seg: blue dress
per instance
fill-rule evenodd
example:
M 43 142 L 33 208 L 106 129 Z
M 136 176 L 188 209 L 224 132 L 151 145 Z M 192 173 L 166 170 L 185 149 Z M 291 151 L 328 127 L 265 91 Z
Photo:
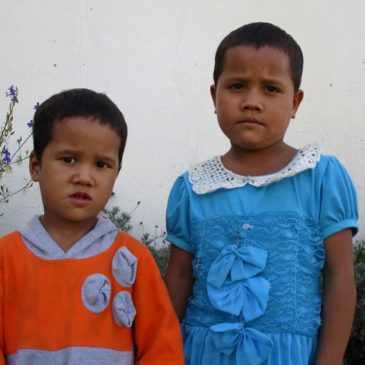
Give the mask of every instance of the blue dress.
M 177 179 L 170 193 L 167 210 L 167 240 L 180 248 L 193 254 L 193 266 L 194 282 L 186 313 L 182 322 L 186 365 L 308 365 L 313 363 L 316 352 L 318 331 L 321 324 L 321 276 L 324 263 L 324 240 L 331 235 L 344 229 L 351 228 L 354 235 L 358 228 L 358 213 L 356 192 L 349 176 L 336 157 L 320 155 L 317 145 L 311 145 L 300 150 L 288 166 L 275 174 L 256 177 L 248 177 L 237 175 L 225 168 L 218 156 L 194 166 Z

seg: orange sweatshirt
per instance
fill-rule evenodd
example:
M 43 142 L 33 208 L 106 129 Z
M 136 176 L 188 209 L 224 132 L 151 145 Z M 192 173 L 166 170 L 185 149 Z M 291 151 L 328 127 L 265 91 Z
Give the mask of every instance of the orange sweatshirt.
M 55 364 L 80 365 L 114 365 L 179 365 L 184 363 L 180 328 L 161 277 L 153 258 L 146 247 L 133 238 L 122 232 L 118 233 L 114 242 L 107 250 L 87 258 L 72 258 L 48 260 L 36 256 L 23 242 L 19 233 L 14 232 L 0 239 L 0 364 L 33 365 L 51 365 Z

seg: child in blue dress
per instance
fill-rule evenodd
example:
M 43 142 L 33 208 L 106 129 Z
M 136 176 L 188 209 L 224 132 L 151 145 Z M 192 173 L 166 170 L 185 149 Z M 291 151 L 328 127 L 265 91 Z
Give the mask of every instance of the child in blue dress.
M 297 150 L 283 141 L 290 121 L 294 117 L 303 98 L 303 92 L 300 88 L 303 60 L 301 49 L 292 37 L 278 27 L 268 23 L 252 23 L 233 31 L 224 38 L 216 51 L 214 77 L 211 93 L 220 128 L 230 141 L 231 146 L 228 152 L 193 166 L 176 180 L 169 197 L 167 212 L 167 238 L 172 244 L 166 282 L 176 311 L 182 322 L 186 365 L 340 365 L 351 329 L 356 295 L 354 281 L 352 252 L 352 237 L 358 230 L 358 216 L 356 192 L 347 171 L 335 157 L 321 154 L 318 145 L 309 145 Z

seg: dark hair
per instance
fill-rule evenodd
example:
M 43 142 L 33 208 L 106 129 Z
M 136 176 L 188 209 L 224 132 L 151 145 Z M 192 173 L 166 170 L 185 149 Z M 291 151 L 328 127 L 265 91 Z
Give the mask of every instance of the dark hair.
M 231 32 L 222 40 L 217 49 L 215 56 L 215 66 L 213 75 L 214 83 L 217 84 L 219 77 L 223 71 L 225 54 L 228 49 L 241 45 L 252 46 L 258 48 L 264 46 L 268 46 L 276 48 L 283 52 L 288 56 L 290 64 L 292 78 L 295 91 L 298 91 L 300 86 L 303 68 L 303 55 L 301 49 L 295 40 L 290 35 L 280 28 L 270 23 L 258 22 L 245 25 Z
M 87 89 L 80 88 L 67 90 L 52 96 L 43 102 L 37 109 L 34 116 L 33 135 L 34 151 L 38 161 L 41 161 L 42 153 L 52 138 L 54 124 L 61 121 L 65 118 L 74 117 L 82 117 L 95 119 L 102 124 L 110 126 L 120 137 L 119 158 L 119 166 L 121 164 L 127 137 L 127 126 L 123 114 L 110 98 L 103 94 Z

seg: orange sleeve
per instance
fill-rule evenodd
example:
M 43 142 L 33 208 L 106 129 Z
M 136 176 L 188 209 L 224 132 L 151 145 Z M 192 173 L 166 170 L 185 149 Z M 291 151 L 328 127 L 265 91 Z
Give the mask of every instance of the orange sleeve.
M 4 334 L 4 299 L 3 284 L 4 286 L 3 279 L 3 258 L 2 251 L 0 251 L 0 365 L 4 365 L 6 364 L 5 359 L 5 353 Z
M 133 290 L 133 301 L 137 311 L 134 323 L 134 340 L 136 348 L 136 365 L 184 365 L 184 360 L 181 331 L 178 320 L 171 303 L 164 283 L 158 268 L 150 252 L 146 249 L 145 253 L 141 256 L 138 262 L 137 275 Z

